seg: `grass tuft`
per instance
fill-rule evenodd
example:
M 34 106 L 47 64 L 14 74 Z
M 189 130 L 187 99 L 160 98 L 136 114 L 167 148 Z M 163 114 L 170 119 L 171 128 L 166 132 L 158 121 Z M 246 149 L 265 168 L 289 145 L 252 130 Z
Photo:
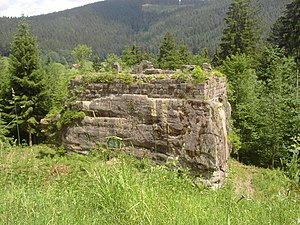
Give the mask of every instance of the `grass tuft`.
M 181 171 L 171 170 L 164 166 L 155 166 L 147 160 L 138 160 L 129 156 L 113 154 L 107 151 L 95 152 L 89 156 L 85 156 L 74 154 L 56 154 L 50 149 L 45 146 L 36 146 L 32 148 L 19 148 L 3 149 L 0 153 L 0 224 L 165 224 L 281 224 L 296 224 L 300 214 L 299 195 L 295 189 L 291 189 L 289 180 L 281 171 L 256 168 L 242 165 L 235 161 L 231 161 L 231 174 L 224 188 L 219 190 L 213 190 L 195 184 L 190 176 Z

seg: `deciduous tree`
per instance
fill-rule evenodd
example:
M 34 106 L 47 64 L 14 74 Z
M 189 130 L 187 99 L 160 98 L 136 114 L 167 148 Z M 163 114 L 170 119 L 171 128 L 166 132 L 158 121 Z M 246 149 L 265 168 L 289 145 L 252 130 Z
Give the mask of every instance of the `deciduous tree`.
M 243 161 L 251 161 L 248 156 L 252 156 L 251 151 L 257 139 L 257 114 L 259 105 L 258 104 L 258 99 L 260 87 L 259 83 L 257 81 L 255 69 L 252 68 L 253 59 L 245 54 L 239 54 L 233 55 L 230 59 L 229 56 L 224 62 L 221 68 L 223 73 L 227 75 L 229 86 L 229 100 L 231 104 L 232 108 L 232 117 L 234 129 L 235 132 L 238 136 L 241 142 L 241 146 L 234 146 L 241 149 L 237 152 L 238 149 L 234 149 L 234 152 L 241 156 Z
M 79 66 L 79 70 L 82 72 L 88 72 L 92 70 L 92 62 L 90 62 L 93 51 L 91 48 L 86 45 L 82 45 L 80 44 L 75 47 L 72 52 L 72 56 L 75 61 Z
M 284 57 L 277 49 L 267 49 L 265 56 L 269 64 L 265 71 L 262 90 L 260 100 L 260 109 L 258 114 L 259 118 L 259 136 L 257 152 L 259 157 L 258 158 L 262 166 L 271 165 L 272 167 L 280 165 L 280 159 L 287 157 L 289 153 L 286 151 L 285 147 L 291 145 L 291 138 L 299 133 L 300 133 L 300 109 L 299 88 L 297 85 L 297 77 L 296 66 L 293 58 Z

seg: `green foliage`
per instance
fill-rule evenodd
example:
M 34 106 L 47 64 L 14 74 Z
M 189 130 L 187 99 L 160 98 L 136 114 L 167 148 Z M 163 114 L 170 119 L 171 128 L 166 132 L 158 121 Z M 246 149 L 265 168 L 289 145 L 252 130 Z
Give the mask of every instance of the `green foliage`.
M 110 83 L 116 80 L 116 75 L 111 72 L 106 72 L 102 73 L 93 74 L 85 75 L 83 78 L 83 80 L 87 83 Z
M 254 49 L 258 41 L 259 37 L 257 29 L 257 23 L 253 6 L 248 0 L 233 0 L 228 10 L 226 20 L 225 18 L 226 26 L 223 32 L 222 41 L 220 45 L 221 51 L 218 57 L 222 60 L 224 60 L 228 57 L 233 55 L 245 53 L 251 53 Z
M 287 55 L 295 57 L 296 60 L 299 64 L 300 56 L 300 44 L 299 40 L 300 30 L 299 22 L 300 18 L 300 4 L 299 0 L 293 0 L 288 4 L 286 5 L 286 9 L 281 17 L 277 19 L 276 23 L 273 25 L 272 32 L 270 39 L 271 43 L 280 48 L 284 49 Z
M 202 83 L 206 81 L 210 76 L 211 74 L 208 72 L 203 70 L 202 67 L 198 66 L 196 66 L 194 70 L 191 71 L 189 70 L 178 71 L 172 75 L 171 79 L 178 79 L 182 81 L 180 82 L 187 82 L 185 83 L 191 82 L 195 84 Z
M 99 72 L 102 67 L 100 57 L 99 56 L 95 56 L 93 59 L 93 66 L 92 64 L 93 69 L 97 72 Z
M 90 58 L 93 52 L 91 48 L 86 45 L 78 45 L 73 49 L 72 54 L 72 56 L 74 59 L 76 63 L 80 64 L 86 61 L 90 60 Z
M 192 54 L 187 48 L 187 46 L 182 42 L 181 42 L 178 49 L 178 64 L 181 65 L 186 65 L 191 64 L 193 55 Z
M 43 72 L 40 68 L 39 53 L 35 37 L 31 33 L 28 22 L 23 18 L 15 34 L 11 47 L 12 50 L 9 59 L 9 66 L 10 78 L 8 87 L 3 95 L 5 99 L 3 105 L 4 117 L 8 124 L 10 124 L 10 131 L 17 136 L 20 144 L 20 134 L 28 133 L 28 137 L 25 138 L 29 141 L 29 145 L 32 145 L 32 136 L 37 130 L 38 121 L 45 115 L 49 109 L 49 105 L 45 102 L 48 100 L 45 90 L 45 84 L 43 78 Z M 24 135 L 21 139 L 25 139 Z
M 130 67 L 134 66 L 138 64 L 143 60 L 149 59 L 148 58 L 148 56 L 144 53 L 142 51 L 140 46 L 134 44 L 134 45 L 127 47 L 123 50 L 122 61 L 129 67 Z
M 68 90 L 68 85 L 71 78 L 74 78 L 77 74 L 78 76 L 78 71 L 69 69 L 65 66 L 59 63 L 50 63 L 50 64 L 44 67 L 45 72 L 44 79 L 45 79 L 47 95 L 49 96 L 49 99 L 48 104 L 52 106 L 50 111 L 55 112 L 59 112 L 63 109 L 64 105 L 67 100 L 69 91 Z
M 264 224 L 278 224 L 287 225 L 294 224 L 299 217 L 299 194 L 289 189 L 290 185 L 289 181 L 282 172 L 243 166 L 235 161 L 231 161 L 231 174 L 223 189 L 213 190 L 194 183 L 192 179 L 185 171 L 171 170 L 164 166 L 154 166 L 145 159 L 140 161 L 133 158 L 121 155 L 114 156 L 102 148 L 90 156 L 74 154 L 67 154 L 63 157 L 58 155 L 55 151 L 44 146 L 36 146 L 32 148 L 19 148 L 5 149 L 0 152 L 0 162 L 2 166 L 0 172 L 0 220 L 14 224 L 45 224 L 50 221 L 55 224 L 189 224 L 239 224 L 243 225 Z
M 8 60 L 0 55 L 0 141 L 1 143 L 7 138 L 5 137 L 8 133 L 9 135 L 9 132 L 7 124 L 3 118 L 2 113 L 4 105 L 1 103 L 3 102 L 2 99 L 5 92 L 9 87 L 9 81 L 8 64 Z
M 69 58 L 71 57 L 67 57 L 70 55 L 69 52 L 67 54 L 61 51 L 58 52 L 54 51 L 43 51 L 41 55 L 41 59 L 43 67 L 53 63 L 59 63 L 65 65 L 67 65 L 71 63 Z M 72 63 L 74 62 L 72 58 Z
M 9 135 L 9 130 L 6 128 L 8 127 L 6 122 L 2 119 L 1 112 L 0 113 L 0 142 L 2 143 L 0 143 L 1 145 L 4 140 L 5 142 L 6 136 L 8 133 Z
M 162 74 L 159 74 L 155 76 L 155 79 L 161 80 L 166 78 L 166 76 Z
M 120 66 L 123 70 L 127 67 L 126 66 L 122 60 L 118 55 L 114 54 L 109 54 L 105 60 L 106 61 L 102 62 L 102 69 L 101 67 L 100 72 L 104 72 L 115 73 L 117 72 L 113 70 L 112 65 L 112 64 L 116 63 L 120 65 Z
M 192 58 L 190 64 L 202 66 L 205 63 L 211 63 L 212 61 L 210 57 L 209 56 L 207 48 L 203 48 L 201 51 L 201 54 L 198 54 L 192 55 Z
M 290 146 L 288 148 L 289 153 L 291 154 L 284 162 L 286 167 L 285 171 L 288 176 L 292 180 L 297 184 L 300 185 L 300 135 L 297 135 L 299 136 L 293 138 L 294 143 Z
M 9 87 L 9 79 L 10 81 L 8 69 L 9 62 L 7 58 L 3 57 L 0 54 L 0 98 L 2 98 L 2 96 Z
M 123 72 L 117 75 L 117 79 L 121 81 L 121 82 L 125 84 L 129 84 L 133 83 L 134 79 L 133 81 L 133 76 L 128 72 Z
M 192 70 L 191 75 L 192 75 L 193 83 L 202 83 L 209 78 L 210 74 L 209 72 L 203 70 L 200 66 L 196 66 L 194 70 Z
M 235 156 L 238 156 L 239 154 L 239 150 L 241 149 L 242 145 L 241 139 L 239 131 L 238 130 L 237 132 L 235 127 L 232 127 L 228 135 L 228 140 L 230 145 L 231 145 L 233 152 L 231 153 Z
M 179 61 L 178 54 L 176 44 L 176 42 L 173 37 L 171 33 L 167 32 L 165 35 L 161 44 L 158 59 L 158 63 L 160 68 L 165 69 L 169 69 L 174 70 L 179 67 L 178 63 Z
M 92 68 L 93 63 L 91 61 L 90 63 L 91 56 L 93 52 L 91 48 L 86 45 L 78 45 L 73 49 L 72 54 L 72 56 L 75 61 L 79 66 L 79 69 L 81 73 L 87 73 L 93 71 L 93 66 Z
M 83 78 L 86 83 L 110 83 L 118 80 L 125 84 L 129 84 L 133 83 L 134 79 L 132 75 L 128 72 L 123 72 L 116 74 L 115 74 L 111 72 L 105 72 L 101 73 L 90 74 L 83 76 Z
M 253 59 L 245 54 L 240 55 L 232 56 L 230 59 L 229 57 L 223 62 L 223 66 L 219 68 L 222 72 L 222 73 L 226 74 L 229 85 L 229 100 L 232 107 L 232 116 L 234 129 L 234 133 L 240 137 L 233 138 L 238 141 L 237 147 L 241 149 L 234 149 L 234 152 L 240 151 L 239 155 L 240 154 L 244 161 L 249 160 L 244 155 L 253 155 L 252 152 L 253 145 L 256 143 L 257 137 L 257 117 L 259 104 L 258 103 L 258 98 L 259 94 L 260 86 L 256 79 L 256 75 L 255 71 L 251 66 L 253 63 Z
M 218 77 L 226 77 L 226 75 L 218 70 L 213 70 L 213 73 Z
M 103 57 L 110 53 L 121 53 L 125 45 L 129 46 L 135 43 L 153 54 L 157 54 L 160 43 L 161 34 L 170 31 L 174 36 L 178 42 L 182 41 L 187 44 L 188 49 L 195 53 L 206 47 L 209 51 L 210 56 L 214 53 L 220 41 L 220 37 L 224 26 L 225 9 L 229 6 L 230 0 L 220 0 L 198 1 L 193 5 L 178 4 L 174 5 L 164 5 L 158 4 L 150 5 L 144 4 L 144 1 L 130 0 L 114 0 L 112 1 L 100 1 L 94 4 L 89 5 L 66 11 L 31 17 L 30 19 L 34 25 L 33 29 L 34 33 L 39 38 L 40 47 L 44 50 L 51 50 L 57 52 L 64 50 L 70 51 L 79 43 L 84 43 L 91 47 L 98 56 Z M 265 31 L 269 31 L 269 27 L 280 14 L 285 5 L 291 0 L 259 0 L 263 5 L 263 18 L 265 22 Z M 4 55 L 9 55 L 9 47 L 13 31 L 17 25 L 19 18 L 0 17 L 0 28 L 2 35 L 0 37 L 0 52 Z M 68 63 L 71 61 L 64 55 Z M 61 61 L 54 61 L 60 63 L 65 64 Z
M 299 87 L 297 85 L 297 75 L 295 63 L 292 58 L 281 57 L 273 50 L 267 49 L 268 54 L 272 60 L 269 60 L 269 66 L 266 70 L 263 83 L 264 84 L 260 99 L 260 112 L 259 110 L 260 130 L 259 144 L 258 151 L 260 160 L 267 158 L 271 161 L 268 162 L 273 166 L 280 165 L 280 158 L 285 158 L 288 154 L 284 146 L 291 146 L 291 139 L 295 134 L 300 133 L 300 128 L 298 124 L 300 124 L 300 104 L 298 95 L 299 91 Z
M 64 126 L 70 125 L 76 121 L 79 120 L 83 119 L 85 117 L 85 113 L 81 111 L 76 110 L 72 110 L 68 109 L 67 110 L 63 112 L 61 117 L 57 124 L 58 131 L 64 128 Z

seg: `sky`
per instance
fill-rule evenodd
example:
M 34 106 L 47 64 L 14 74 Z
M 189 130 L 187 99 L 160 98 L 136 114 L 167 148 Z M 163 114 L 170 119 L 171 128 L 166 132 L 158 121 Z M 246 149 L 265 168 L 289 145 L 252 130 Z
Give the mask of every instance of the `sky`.
M 101 0 L 0 0 L 0 16 L 7 16 L 18 17 L 22 16 L 23 13 L 24 15 L 25 16 L 30 16 L 50 13 L 72 8 L 84 5 L 95 2 L 99 1 Z

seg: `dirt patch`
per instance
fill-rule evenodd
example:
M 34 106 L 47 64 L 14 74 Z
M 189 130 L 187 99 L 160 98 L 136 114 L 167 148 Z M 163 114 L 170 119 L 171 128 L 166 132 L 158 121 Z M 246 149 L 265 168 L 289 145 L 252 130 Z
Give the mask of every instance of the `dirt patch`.
M 53 165 L 50 171 L 50 175 L 48 177 L 42 184 L 43 187 L 48 188 L 51 184 L 54 181 L 60 178 L 61 177 L 67 176 L 71 171 L 71 167 L 63 164 L 55 164 L 57 165 Z
M 249 198 L 251 198 L 253 197 L 255 193 L 255 189 L 253 183 L 253 175 L 254 174 L 250 173 L 245 176 L 246 177 L 240 178 L 242 177 L 236 177 L 234 180 L 234 184 L 235 194 L 238 196 Z
M 51 170 L 50 173 L 52 177 L 52 178 L 56 178 L 61 176 L 65 176 L 69 174 L 70 170 L 70 167 L 66 165 L 62 164 L 57 164 L 59 165 L 54 165 Z
M 111 166 L 121 164 L 121 160 L 117 158 L 113 158 L 106 162 L 107 165 Z

